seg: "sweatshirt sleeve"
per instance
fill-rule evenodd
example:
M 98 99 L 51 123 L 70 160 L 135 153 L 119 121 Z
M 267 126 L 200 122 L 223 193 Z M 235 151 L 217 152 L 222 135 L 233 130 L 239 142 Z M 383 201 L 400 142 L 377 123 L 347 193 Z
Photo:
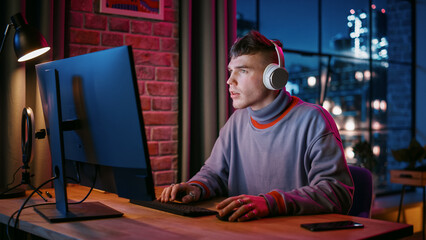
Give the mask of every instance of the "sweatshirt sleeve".
M 286 192 L 279 189 L 275 189 L 265 194 L 261 194 L 267 202 L 271 215 L 297 215 L 327 213 L 336 213 L 347 214 L 351 208 L 354 188 L 352 178 L 346 163 L 342 146 L 339 137 L 331 133 L 319 137 L 309 148 L 307 154 L 306 168 L 309 169 L 308 174 L 309 185 L 305 186 Z
M 228 193 L 227 186 L 229 170 L 229 158 L 226 154 L 229 150 L 226 149 L 230 147 L 226 144 L 225 144 L 223 139 L 222 134 L 228 130 L 226 126 L 221 129 L 219 136 L 215 143 L 210 156 L 206 161 L 200 170 L 187 182 L 202 188 L 202 193 L 201 198 L 206 199 L 211 198 L 217 196 L 226 196 Z

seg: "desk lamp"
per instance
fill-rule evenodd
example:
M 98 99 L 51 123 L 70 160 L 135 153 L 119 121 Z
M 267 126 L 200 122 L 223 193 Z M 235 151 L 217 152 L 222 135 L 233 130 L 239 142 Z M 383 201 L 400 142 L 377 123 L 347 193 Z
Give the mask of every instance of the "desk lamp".
M 37 57 L 45 53 L 50 50 L 46 40 L 39 31 L 30 25 L 28 23 L 21 13 L 17 13 L 11 17 L 11 22 L 7 25 L 0 48 L 0 54 L 11 25 L 15 28 L 14 43 L 14 50 L 19 62 L 24 62 Z M 17 188 L 24 184 L 28 185 L 33 189 L 35 189 L 30 180 L 29 164 L 32 158 L 32 143 L 35 138 L 44 138 L 45 134 L 44 130 L 35 134 L 34 131 L 34 123 L 33 112 L 31 108 L 25 107 L 22 114 L 21 135 L 22 159 L 23 163 L 22 170 L 23 170 L 21 183 L 3 192 L 0 192 L 0 198 L 11 198 L 25 195 L 25 189 Z M 39 192 L 37 193 L 44 199 Z
M 0 49 L 0 53 L 3 48 L 4 43 L 8 33 L 9 28 L 11 25 L 15 27 L 14 44 L 14 50 L 19 62 L 23 62 L 32 59 L 41 55 L 45 53 L 50 50 L 50 48 L 47 43 L 45 39 L 38 30 L 31 26 L 22 15 L 20 12 L 11 17 L 11 22 L 6 27 L 3 40 Z

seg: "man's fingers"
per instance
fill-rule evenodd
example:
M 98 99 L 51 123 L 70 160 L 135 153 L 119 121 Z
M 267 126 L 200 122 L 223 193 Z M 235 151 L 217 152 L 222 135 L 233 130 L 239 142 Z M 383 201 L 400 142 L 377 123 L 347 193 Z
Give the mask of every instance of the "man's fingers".
M 167 202 L 172 201 L 179 200 L 185 203 L 187 203 L 197 201 L 200 199 L 201 193 L 200 189 L 187 183 L 181 183 L 179 184 L 173 184 L 163 190 L 158 200 L 162 202 Z
M 170 201 L 172 201 L 176 200 L 176 197 L 180 190 L 180 184 L 177 184 L 170 187 Z
M 195 191 L 189 191 L 188 194 L 183 197 L 182 198 L 182 202 L 184 203 L 188 203 L 193 202 L 198 200 L 199 198 L 200 193 L 199 193 Z
M 176 186 L 175 184 L 171 184 L 170 186 L 165 188 L 162 192 L 160 198 L 157 200 L 160 200 L 162 202 L 167 202 L 172 201 L 174 200 L 171 200 L 175 198 L 175 194 L 173 197 L 172 193 L 173 195 L 172 191 Z
M 219 210 L 224 208 L 237 199 L 237 197 L 230 197 L 226 199 L 221 202 L 217 205 L 217 209 Z

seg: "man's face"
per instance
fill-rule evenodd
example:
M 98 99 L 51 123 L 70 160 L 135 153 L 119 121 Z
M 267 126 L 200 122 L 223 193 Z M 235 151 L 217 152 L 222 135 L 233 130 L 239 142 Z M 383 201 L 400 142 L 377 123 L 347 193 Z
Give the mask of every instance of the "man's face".
M 233 101 L 233 107 L 237 109 L 250 107 L 254 110 L 258 110 L 266 106 L 273 101 L 276 95 L 273 91 L 267 89 L 263 83 L 263 71 L 268 64 L 265 60 L 264 54 L 259 53 L 249 55 L 243 55 L 232 58 L 228 65 L 229 77 L 227 83 L 229 86 L 230 95 Z

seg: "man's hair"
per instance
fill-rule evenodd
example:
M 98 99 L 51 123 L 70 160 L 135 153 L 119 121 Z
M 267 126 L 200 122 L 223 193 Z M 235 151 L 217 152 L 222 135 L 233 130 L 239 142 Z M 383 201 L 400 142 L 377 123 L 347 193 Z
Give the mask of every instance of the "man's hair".
M 229 53 L 230 58 L 238 57 L 244 55 L 252 55 L 261 52 L 270 53 L 270 62 L 277 62 L 277 57 L 275 47 L 271 41 L 257 31 L 252 30 L 246 35 L 241 38 L 238 38 L 233 45 L 230 50 L 230 55 Z M 278 46 L 282 47 L 282 43 L 278 40 L 273 40 Z

